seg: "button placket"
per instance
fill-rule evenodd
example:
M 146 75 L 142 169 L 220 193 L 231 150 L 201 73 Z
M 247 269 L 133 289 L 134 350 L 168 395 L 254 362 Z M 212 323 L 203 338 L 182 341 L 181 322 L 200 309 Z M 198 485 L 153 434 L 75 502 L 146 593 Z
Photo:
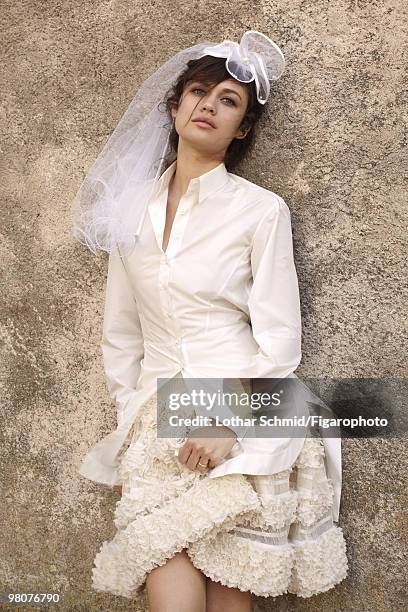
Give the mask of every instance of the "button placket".
M 159 269 L 159 289 L 161 297 L 162 307 L 164 313 L 170 320 L 169 313 L 172 314 L 172 308 L 171 299 L 169 291 L 169 283 L 171 270 L 168 264 L 166 254 L 163 254 L 160 264 Z
M 174 312 L 171 293 L 169 286 L 169 281 L 172 270 L 173 262 L 176 257 L 182 237 L 186 228 L 193 201 L 197 194 L 196 187 L 186 193 L 180 200 L 172 226 L 166 251 L 162 253 L 162 258 L 160 266 L 160 280 L 162 284 L 162 288 L 163 304 L 166 304 L 164 312 L 169 331 L 172 333 L 174 340 L 174 357 L 179 363 L 180 368 L 185 368 L 187 363 L 182 333 Z
M 176 339 L 175 344 L 178 353 L 179 365 L 184 368 L 186 364 L 185 353 L 185 349 L 182 336 L 180 336 Z
M 195 196 L 195 192 L 188 192 L 182 196 L 179 203 L 170 233 L 168 247 L 167 245 L 166 253 L 171 256 L 175 255 L 179 249 L 180 242 L 184 234 L 187 223 L 190 210 L 193 203 L 192 201 Z

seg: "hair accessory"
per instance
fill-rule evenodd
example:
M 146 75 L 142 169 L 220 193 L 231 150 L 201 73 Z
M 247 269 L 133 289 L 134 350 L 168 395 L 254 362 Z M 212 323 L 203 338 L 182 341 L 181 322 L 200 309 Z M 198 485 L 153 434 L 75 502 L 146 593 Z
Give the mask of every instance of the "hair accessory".
M 269 80 L 277 80 L 282 74 L 285 67 L 285 62 L 283 54 L 279 47 L 272 40 L 262 33 L 250 30 L 244 33 L 239 44 L 230 40 L 226 40 L 218 45 L 205 48 L 203 54 L 226 58 L 226 67 L 229 73 L 237 80 L 248 83 L 255 80 L 258 100 L 261 104 L 265 104 L 270 92 Z

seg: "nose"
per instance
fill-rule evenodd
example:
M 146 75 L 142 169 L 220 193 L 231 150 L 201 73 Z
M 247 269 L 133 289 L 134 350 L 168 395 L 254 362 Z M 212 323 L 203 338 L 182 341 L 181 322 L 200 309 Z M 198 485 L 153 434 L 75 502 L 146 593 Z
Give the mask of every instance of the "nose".
M 207 102 L 203 99 L 201 104 L 202 110 L 207 110 L 211 112 L 212 113 L 214 113 L 215 109 L 214 110 L 214 106 L 207 98 Z
M 207 102 L 205 103 L 203 103 L 202 108 L 203 110 L 207 110 L 212 113 L 214 113 L 214 109 L 213 105 Z

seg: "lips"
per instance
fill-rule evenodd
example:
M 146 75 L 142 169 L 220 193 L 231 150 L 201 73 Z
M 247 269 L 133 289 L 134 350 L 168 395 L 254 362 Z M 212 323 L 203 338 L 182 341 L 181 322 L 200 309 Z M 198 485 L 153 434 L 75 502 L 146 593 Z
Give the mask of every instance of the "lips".
M 215 126 L 212 121 L 204 117 L 197 117 L 197 118 L 193 120 L 193 122 L 204 123 L 212 127 L 213 128 L 215 128 Z

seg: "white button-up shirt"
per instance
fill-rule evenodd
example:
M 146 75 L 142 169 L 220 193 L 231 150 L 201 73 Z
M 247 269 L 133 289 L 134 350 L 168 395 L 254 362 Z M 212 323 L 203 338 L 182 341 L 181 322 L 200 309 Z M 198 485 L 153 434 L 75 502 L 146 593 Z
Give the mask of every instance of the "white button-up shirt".
M 117 484 L 117 456 L 142 405 L 157 389 L 157 378 L 170 378 L 181 372 L 183 377 L 240 378 L 283 378 L 292 374 L 301 361 L 301 315 L 297 274 L 294 262 L 290 210 L 281 196 L 228 171 L 223 163 L 191 181 L 180 200 L 173 223 L 166 252 L 162 250 L 169 182 L 176 168 L 176 160 L 160 177 L 150 198 L 142 231 L 133 251 L 128 257 L 109 254 L 102 345 L 102 349 L 108 389 L 117 406 L 118 427 L 89 451 L 78 471 L 91 480 L 111 485 Z M 236 443 L 223 463 L 208 471 L 210 478 L 230 473 L 271 474 L 292 466 L 302 447 L 305 438 L 264 438 L 244 437 L 240 428 Z M 325 440 L 328 465 L 335 489 L 335 519 L 338 514 L 341 479 L 340 447 L 334 439 Z

